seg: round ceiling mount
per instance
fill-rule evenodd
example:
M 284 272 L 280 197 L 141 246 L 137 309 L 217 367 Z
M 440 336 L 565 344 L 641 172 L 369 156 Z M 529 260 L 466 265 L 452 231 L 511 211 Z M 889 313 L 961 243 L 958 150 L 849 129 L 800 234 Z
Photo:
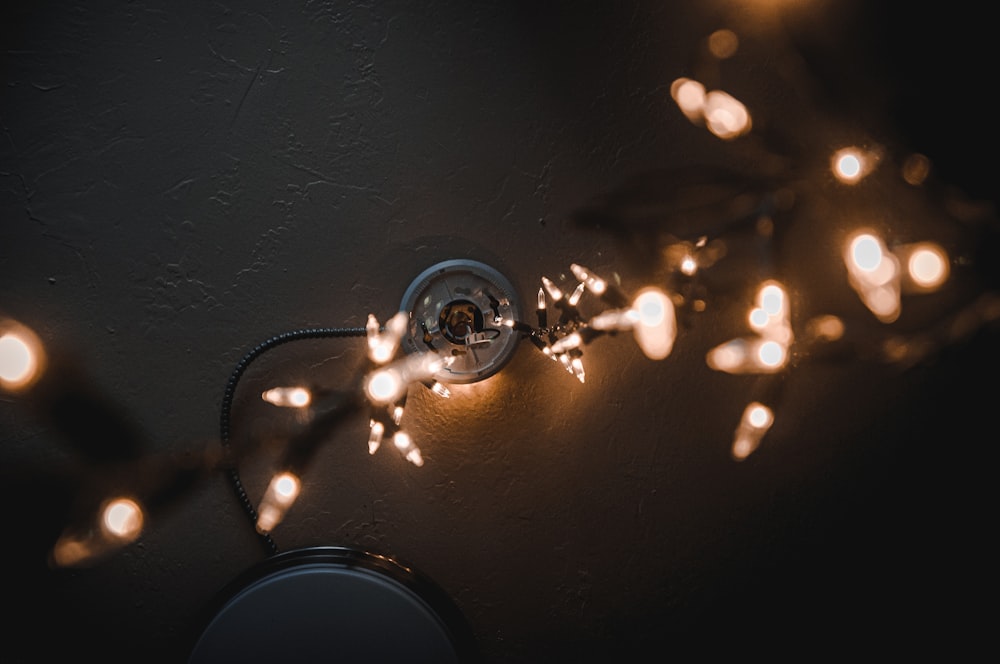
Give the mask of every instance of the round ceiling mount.
M 514 287 L 501 273 L 486 264 L 468 259 L 454 259 L 438 263 L 426 269 L 407 288 L 399 308 L 409 313 L 409 327 L 402 341 L 403 348 L 409 353 L 436 352 L 452 356 L 454 360 L 435 375 L 436 380 L 446 383 L 471 383 L 487 378 L 501 369 L 516 349 L 519 334 L 503 322 L 519 320 L 520 314 Z
M 278 554 L 241 573 L 204 607 L 187 664 L 213 664 L 224 661 L 264 662 L 395 661 L 459 664 L 479 661 L 478 650 L 472 628 L 449 595 L 430 579 L 408 565 L 387 556 L 350 547 L 309 547 Z

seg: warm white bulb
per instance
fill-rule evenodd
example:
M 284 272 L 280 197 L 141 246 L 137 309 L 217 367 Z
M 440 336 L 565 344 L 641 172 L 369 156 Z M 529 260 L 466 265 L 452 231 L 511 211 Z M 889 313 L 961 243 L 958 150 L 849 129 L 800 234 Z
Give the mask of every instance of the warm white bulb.
M 370 376 L 366 387 L 368 395 L 373 402 L 380 403 L 389 403 L 396 400 L 400 395 L 404 386 L 399 374 L 394 369 L 383 369 L 375 372 Z
M 43 372 L 45 357 L 42 344 L 32 330 L 13 320 L 0 318 L 0 389 L 15 391 L 27 388 L 37 380 Z
M 283 472 L 273 476 L 265 493 L 258 511 L 258 517 L 256 526 L 258 531 L 263 533 L 268 532 L 278 525 L 298 496 L 300 491 L 301 485 L 300 479 L 291 472 Z
M 633 301 L 631 307 L 637 318 L 632 330 L 636 341 L 645 355 L 651 359 L 658 360 L 666 358 L 671 353 L 676 335 L 676 318 L 673 303 L 664 291 L 654 287 L 648 287 L 639 291 Z
M 880 240 L 873 235 L 865 233 L 859 235 L 852 240 L 850 247 L 850 255 L 853 260 L 853 264 L 860 270 L 867 272 L 873 272 L 878 269 L 882 262 L 883 256 L 882 244 Z
M 910 254 L 907 263 L 907 269 L 909 276 L 915 284 L 921 288 L 928 289 L 939 287 L 947 279 L 949 272 L 948 260 L 945 251 L 937 245 L 926 243 L 915 247 Z
M 132 540 L 137 537 L 142 528 L 143 522 L 143 513 L 136 501 L 126 498 L 118 498 L 106 504 L 101 517 L 101 525 L 104 532 L 113 537 L 121 539 Z
M 758 359 L 763 367 L 774 368 L 781 366 L 784 362 L 786 357 L 786 351 L 783 345 L 774 341 L 766 341 L 761 343 L 758 349 Z
M 402 451 L 406 450 L 412 445 L 412 441 L 409 435 L 405 432 L 401 431 L 397 431 L 393 437 L 393 441 L 396 447 Z
M 22 383 L 32 374 L 35 364 L 34 356 L 28 343 L 18 336 L 12 333 L 7 333 L 0 337 L 0 380 L 11 383 Z
M 385 426 L 380 422 L 373 420 L 370 423 L 370 433 L 368 443 L 370 454 L 374 454 L 380 446 L 384 433 Z
M 309 405 L 311 401 L 311 393 L 306 388 L 300 387 L 279 387 L 269 389 L 262 393 L 262 399 L 274 405 L 284 407 L 302 408 Z

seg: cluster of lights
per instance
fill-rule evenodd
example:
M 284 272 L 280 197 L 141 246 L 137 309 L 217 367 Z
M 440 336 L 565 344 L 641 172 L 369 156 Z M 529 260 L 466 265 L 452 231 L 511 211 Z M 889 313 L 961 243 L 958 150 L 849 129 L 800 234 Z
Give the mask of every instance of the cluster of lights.
M 559 363 L 582 383 L 585 379 L 582 347 L 600 335 L 626 330 L 632 330 L 635 340 L 646 356 L 652 359 L 663 359 L 671 353 L 677 330 L 674 304 L 663 290 L 653 287 L 641 289 L 632 299 L 627 298 L 619 288 L 582 265 L 572 263 L 571 270 L 577 282 L 568 295 L 550 279 L 543 276 L 537 296 L 537 328 L 522 321 L 505 320 L 505 324 L 522 333 L 547 356 Z M 612 307 L 589 318 L 582 316 L 579 304 L 582 297 L 587 291 Z M 558 316 L 553 323 L 549 322 L 548 298 L 558 310 Z
M 583 384 L 586 378 L 582 348 L 601 335 L 629 331 L 646 358 L 663 361 L 671 354 L 678 332 L 678 307 L 703 312 L 705 301 L 670 286 L 646 285 L 629 298 L 618 286 L 578 263 L 569 267 L 576 282 L 565 288 L 543 275 L 538 291 L 535 324 L 513 319 L 496 320 L 514 329 Z M 409 323 L 408 313 L 401 311 L 382 324 L 370 314 L 364 331 L 371 368 L 360 385 L 361 403 L 370 410 L 368 450 L 373 455 L 387 438 L 416 467 L 424 464 L 421 452 L 401 424 L 410 385 L 422 384 L 444 398 L 449 396 L 448 388 L 433 378 L 455 358 L 434 351 L 399 354 L 400 344 Z M 951 258 L 941 245 L 930 241 L 891 245 L 873 229 L 861 228 L 849 236 L 842 251 L 846 281 L 876 320 L 887 325 L 899 320 L 903 295 L 931 293 L 943 287 L 950 275 Z M 759 286 L 745 318 L 747 333 L 710 348 L 704 360 L 710 369 L 730 374 L 778 374 L 787 370 L 794 355 L 806 352 L 793 329 L 789 293 L 780 281 L 766 278 Z M 119 495 L 105 500 L 89 526 L 66 531 L 54 544 L 51 559 L 58 566 L 78 565 L 137 539 L 147 519 L 144 508 L 135 496 Z M 700 82 L 683 76 L 671 84 L 670 95 L 684 116 L 726 142 L 748 134 L 753 126 L 747 106 L 723 90 L 709 90 Z M 10 394 L 27 394 L 46 372 L 47 357 L 38 338 L 29 328 L 12 319 L 0 319 L 0 390 Z M 256 527 L 260 533 L 269 533 L 281 522 L 301 492 L 302 482 L 295 469 L 283 468 L 272 477 L 259 504 Z M 663 250 L 663 257 L 672 274 L 690 280 L 722 258 L 721 241 L 703 236 L 693 240 L 676 240 Z M 772 406 L 756 398 L 747 404 L 732 436 L 731 456 L 739 462 L 753 453 L 776 421 Z M 881 150 L 848 146 L 833 150 L 828 163 L 834 180 L 847 187 L 859 184 L 884 161 Z M 277 407 L 306 409 L 313 405 L 314 394 L 303 386 L 279 386 L 264 391 L 260 398 Z M 806 323 L 805 342 L 833 342 L 845 336 L 845 322 L 835 315 L 818 315 Z M 707 43 L 717 58 L 731 57 L 738 44 L 735 34 L 725 30 L 713 33 Z M 919 185 L 928 174 L 928 159 L 915 155 L 904 164 L 901 175 L 910 185 Z M 1000 304 L 994 296 L 975 311 L 978 321 L 1000 319 Z M 594 315 L 583 315 L 580 303 L 586 293 L 607 307 Z M 490 338 L 476 338 L 475 343 L 491 344 Z
M 446 387 L 432 378 L 453 361 L 454 357 L 431 352 L 399 355 L 400 345 L 410 320 L 407 312 L 399 311 L 382 326 L 373 314 L 369 315 L 366 324 L 367 355 L 373 367 L 363 379 L 362 389 L 370 409 L 368 448 L 369 454 L 375 454 L 386 439 L 391 438 L 393 445 L 407 461 L 418 467 L 425 463 L 419 448 L 401 425 L 409 389 L 415 383 L 421 383 L 440 396 L 447 398 L 450 394 Z M 301 479 L 294 469 L 284 468 L 273 475 L 257 509 L 256 529 L 261 533 L 269 533 L 282 521 L 301 491 Z M 297 408 L 307 408 L 312 402 L 312 392 L 303 386 L 269 388 L 262 393 L 262 399 L 275 406 Z

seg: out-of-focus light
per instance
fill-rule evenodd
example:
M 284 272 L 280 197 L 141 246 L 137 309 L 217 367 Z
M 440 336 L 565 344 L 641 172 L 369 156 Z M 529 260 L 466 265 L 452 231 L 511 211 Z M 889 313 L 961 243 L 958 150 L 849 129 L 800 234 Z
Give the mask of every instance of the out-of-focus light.
M 918 290 L 931 290 L 939 288 L 948 278 L 950 273 L 948 257 L 944 249 L 937 244 L 926 242 L 900 248 L 900 252 L 906 256 L 907 275 L 910 281 Z
M 744 135 L 750 131 L 752 124 L 749 112 L 742 103 L 727 93 L 719 90 L 713 90 L 706 95 L 703 113 L 707 128 L 718 137 L 725 140 L 729 140 Z
M 267 390 L 262 393 L 262 399 L 276 406 L 285 407 L 301 408 L 307 406 L 311 403 L 311 394 L 308 389 L 301 387 L 278 387 Z
M 740 423 L 735 432 L 731 452 L 733 458 L 738 461 L 742 461 L 757 449 L 763 437 L 772 425 L 774 420 L 773 411 L 765 405 L 759 402 L 752 402 L 745 407 Z
M 138 537 L 143 527 L 144 517 L 141 507 L 133 500 L 123 497 L 106 502 L 99 512 L 94 526 L 79 532 L 66 531 L 56 541 L 50 553 L 50 563 L 56 567 L 74 567 L 88 565 L 132 542 Z
M 607 289 L 607 285 L 606 281 L 590 272 L 590 270 L 578 264 L 571 264 L 571 270 L 579 281 L 585 284 L 587 289 L 597 295 L 603 294 Z
M 298 497 L 301 487 L 300 479 L 294 474 L 287 471 L 274 476 L 269 485 L 261 502 L 256 526 L 258 531 L 262 533 L 269 532 L 281 522 L 290 507 Z
M 571 366 L 573 374 L 576 376 L 581 383 L 585 383 L 585 372 L 581 357 L 576 357 L 571 360 Z
M 710 53 L 715 57 L 719 59 L 726 59 L 732 57 L 738 49 L 739 44 L 739 40 L 735 32 L 729 29 L 719 29 L 710 34 L 707 40 L 707 46 Z
M 775 341 L 765 341 L 759 345 L 757 352 L 757 356 L 762 366 L 770 368 L 780 367 L 784 364 L 786 357 L 785 347 L 781 344 Z
M 366 385 L 366 390 L 369 397 L 373 402 L 380 403 L 390 403 L 398 399 L 405 388 L 405 385 L 397 371 L 391 368 L 387 368 L 373 372 L 369 378 Z
M 396 447 L 403 453 L 406 460 L 419 467 L 424 463 L 420 450 L 414 445 L 410 436 L 405 431 L 397 431 L 393 437 L 393 441 Z
M 443 398 L 450 398 L 451 394 L 450 390 L 443 384 L 437 381 L 434 381 L 431 386 L 431 390 L 436 394 Z
M 582 337 L 579 332 L 573 332 L 558 340 L 552 344 L 551 349 L 553 353 L 564 353 L 574 348 L 578 348 L 582 343 Z
M 541 279 L 545 290 L 552 299 L 557 302 L 562 299 L 563 295 L 562 291 L 548 278 L 542 275 Z
M 680 263 L 680 271 L 687 276 L 693 275 L 697 270 L 697 263 L 693 257 L 689 256 L 685 256 Z
M 706 90 L 700 82 L 684 77 L 673 80 L 670 90 L 671 97 L 685 116 L 694 123 L 702 120 L 706 96 Z
M 626 330 L 631 329 L 638 320 L 638 314 L 632 309 L 612 309 L 599 313 L 589 320 L 587 324 L 590 328 L 603 331 L 614 330 Z
M 133 500 L 128 498 L 117 498 L 107 503 L 103 508 L 100 522 L 103 531 L 109 536 L 123 540 L 132 541 L 138 536 L 142 529 L 144 520 L 142 508 Z
M 44 368 L 45 354 L 41 343 L 33 331 L 18 322 L 7 319 L 0 319 L 0 388 L 12 392 L 23 390 L 33 384 L 40 376 Z
M 709 350 L 706 356 L 706 362 L 711 369 L 732 374 L 761 373 L 761 374 L 774 373 L 782 369 L 788 361 L 787 345 L 777 341 L 760 338 L 736 338 L 720 344 Z
M 844 260 L 847 268 L 849 282 L 863 302 L 881 322 L 890 323 L 897 319 L 901 311 L 899 261 L 885 246 L 882 240 L 871 232 L 859 232 L 852 237 L 845 252 Z
M 374 420 L 370 420 L 370 433 L 368 443 L 369 453 L 374 454 L 380 447 L 384 433 L 385 427 L 381 422 Z
M 654 287 L 646 287 L 637 293 L 632 303 L 632 309 L 638 317 L 632 329 L 637 343 L 647 358 L 657 360 L 664 359 L 671 353 L 677 332 L 675 311 L 673 303 L 664 291 Z
M 855 147 L 845 147 L 835 151 L 831 157 L 830 163 L 831 171 L 838 180 L 846 184 L 855 184 L 871 173 L 879 160 L 878 150 L 865 150 Z
M 909 184 L 915 186 L 923 185 L 930 173 L 931 167 L 931 162 L 925 155 L 919 154 L 912 154 L 907 157 L 902 165 L 901 172 L 903 179 Z
M 859 270 L 870 273 L 876 271 L 882 263 L 882 260 L 884 255 L 883 246 L 880 240 L 871 234 L 864 233 L 857 236 L 852 240 L 851 244 L 850 255 L 854 264 Z
M 374 315 L 369 315 L 366 326 L 366 334 L 368 341 L 370 359 L 377 364 L 383 364 L 392 359 L 398 349 L 401 340 L 407 329 L 409 317 L 408 313 L 404 311 L 399 311 L 386 322 L 384 331 L 380 331 L 380 327 Z
M 845 331 L 845 327 L 842 319 L 834 315 L 823 315 L 811 319 L 807 324 L 806 328 L 808 336 L 814 339 L 824 341 L 835 341 L 842 338 Z

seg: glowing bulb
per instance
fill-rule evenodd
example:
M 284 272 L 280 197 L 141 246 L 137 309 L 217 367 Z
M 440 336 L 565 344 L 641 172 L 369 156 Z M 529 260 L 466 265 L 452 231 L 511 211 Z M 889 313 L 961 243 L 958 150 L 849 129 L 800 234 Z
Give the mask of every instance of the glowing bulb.
M 762 404 L 756 402 L 747 406 L 745 418 L 748 424 L 756 429 L 768 428 L 773 422 L 773 414 L 771 410 Z
M 770 320 L 768 313 L 763 308 L 755 308 L 750 311 L 748 321 L 753 329 L 758 330 L 765 328 Z
M 434 381 L 430 389 L 435 393 L 444 398 L 450 398 L 451 394 L 449 389 L 443 384 L 437 381 Z
M 383 364 L 392 359 L 398 349 L 401 340 L 407 329 L 410 314 L 404 311 L 399 311 L 385 323 L 385 332 L 379 332 L 379 324 L 373 315 L 369 315 L 368 321 L 366 325 L 366 332 L 369 348 L 369 358 L 377 364 Z
M 729 94 L 716 90 L 706 94 L 703 114 L 707 128 L 718 137 L 727 140 L 743 135 L 750 131 L 751 125 L 751 118 L 745 106 Z
M 391 368 L 386 368 L 372 373 L 367 383 L 366 389 L 370 399 L 377 403 L 389 403 L 399 398 L 405 388 L 405 386 L 398 372 Z
M 257 519 L 257 530 L 262 533 L 268 532 L 278 525 L 298 496 L 301 488 L 301 482 L 297 476 L 289 472 L 283 472 L 274 476 L 269 485 L 262 500 Z
M 582 343 L 582 336 L 577 332 L 573 332 L 552 344 L 551 349 L 552 353 L 563 353 L 571 349 L 579 347 Z
M 846 184 L 855 184 L 872 172 L 879 159 L 880 149 L 864 150 L 854 147 L 847 147 L 835 151 L 831 157 L 830 162 L 831 171 L 838 180 Z
M 881 240 L 871 233 L 859 233 L 852 238 L 845 255 L 845 262 L 850 283 L 866 306 L 884 323 L 890 323 L 898 318 L 900 311 L 899 260 L 887 250 Z
M 882 263 L 884 253 L 882 249 L 882 244 L 879 239 L 870 234 L 865 233 L 859 235 L 853 239 L 851 243 L 850 254 L 854 264 L 859 270 L 870 273 L 876 271 Z
M 423 466 L 424 462 L 421 453 L 419 449 L 414 447 L 406 453 L 405 458 L 416 466 L 419 467 Z
M 606 291 L 607 285 L 605 281 L 593 274 L 586 268 L 577 264 L 571 264 L 571 270 L 579 281 L 585 284 L 587 289 L 595 294 L 600 295 Z
M 681 260 L 680 267 L 680 271 L 687 276 L 693 275 L 697 270 L 697 263 L 692 256 L 688 255 Z
M 765 405 L 758 402 L 752 402 L 745 407 L 740 423 L 735 432 L 731 451 L 732 457 L 739 462 L 744 459 L 757 449 L 763 437 L 773 424 L 774 420 L 773 411 Z
M 542 310 L 546 309 L 545 288 L 539 288 L 537 295 L 537 309 Z
M 6 383 L 17 384 L 25 382 L 33 373 L 35 365 L 35 360 L 30 347 L 23 339 L 11 333 L 7 333 L 0 337 L 0 379 Z
M 262 393 L 262 399 L 274 405 L 282 407 L 288 407 L 301 408 L 309 405 L 311 401 L 311 393 L 306 388 L 300 387 L 280 387 L 267 390 Z
M 845 182 L 855 182 L 860 179 L 862 168 L 861 160 L 857 154 L 849 152 L 840 155 L 835 158 L 834 168 L 834 172 L 839 179 Z
M 929 290 L 938 288 L 946 281 L 949 275 L 948 257 L 944 249 L 934 243 L 921 243 L 901 249 L 908 254 L 906 261 L 908 277 L 917 288 L 924 290 Z
M 784 314 L 785 306 L 785 294 L 783 289 L 775 283 L 768 283 L 761 288 L 758 298 L 760 303 L 761 309 L 769 316 L 778 316 Z
M 738 48 L 739 42 L 737 35 L 732 30 L 726 29 L 719 29 L 710 34 L 707 41 L 707 45 L 709 50 L 715 58 L 724 59 L 729 58 L 735 54 Z
M 137 537 L 143 526 L 143 512 L 137 503 L 133 500 L 125 498 L 118 498 L 107 503 L 102 511 L 101 525 L 104 532 L 108 535 L 119 539 L 131 541 Z
M 7 319 L 0 319 L 0 388 L 11 391 L 27 388 L 41 375 L 45 358 L 42 346 L 36 335 L 28 328 L 15 321 Z
M 672 350 L 677 331 L 674 305 L 666 293 L 654 287 L 648 287 L 639 291 L 631 304 L 637 318 L 632 330 L 637 343 L 648 358 L 658 360 L 666 358 Z
M 413 444 L 412 440 L 408 434 L 402 431 L 397 431 L 394 435 L 393 440 L 396 447 L 405 454 L 405 459 L 418 467 L 422 466 L 424 462 L 419 449 Z
M 393 441 L 396 447 L 402 451 L 404 451 L 412 445 L 411 437 L 405 432 L 401 431 L 397 431 L 393 437 Z
M 701 120 L 706 94 L 704 85 L 697 81 L 685 77 L 681 77 L 673 81 L 670 89 L 671 97 L 685 116 L 693 122 Z
M 770 368 L 775 368 L 780 366 L 784 363 L 786 356 L 786 351 L 783 345 L 773 341 L 766 341 L 760 344 L 757 352 L 757 356 L 762 366 Z
M 622 330 L 631 329 L 638 318 L 637 313 L 630 309 L 628 310 L 608 310 L 596 315 L 588 321 L 587 326 L 595 330 Z
M 567 300 L 570 306 L 576 306 L 583 294 L 586 289 L 586 285 L 584 283 L 580 283 L 574 290 L 571 294 Z
M 380 446 L 384 433 L 385 426 L 382 423 L 371 419 L 370 424 L 370 433 L 368 443 L 369 453 L 374 454 Z
M 585 383 L 585 372 L 581 358 L 576 357 L 571 360 L 571 368 L 574 375 L 578 378 L 581 383 Z
M 541 279 L 545 290 L 554 301 L 559 301 L 563 296 L 562 292 L 551 280 L 544 276 Z

